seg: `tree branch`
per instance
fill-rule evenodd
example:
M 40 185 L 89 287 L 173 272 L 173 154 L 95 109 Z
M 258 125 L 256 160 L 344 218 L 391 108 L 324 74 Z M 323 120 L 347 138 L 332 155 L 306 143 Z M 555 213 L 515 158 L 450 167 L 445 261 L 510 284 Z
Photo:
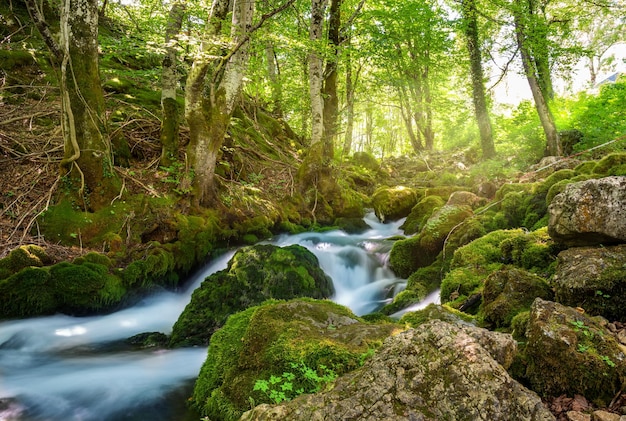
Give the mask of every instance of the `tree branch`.
M 33 0 L 24 0 L 31 18 L 41 35 L 44 41 L 58 62 L 61 62 L 63 57 L 63 53 L 59 45 L 52 34 L 50 28 L 41 12 Z
M 225 63 L 245 44 L 250 40 L 251 36 L 256 30 L 260 29 L 263 24 L 269 19 L 288 8 L 290 6 L 296 1 L 294 0 L 289 0 L 280 6 L 267 13 L 262 15 L 260 20 L 256 24 L 251 27 L 234 48 L 229 51 L 227 55 L 222 58 L 222 62 L 215 72 L 216 75 L 220 73 L 221 68 L 223 67 L 223 63 Z

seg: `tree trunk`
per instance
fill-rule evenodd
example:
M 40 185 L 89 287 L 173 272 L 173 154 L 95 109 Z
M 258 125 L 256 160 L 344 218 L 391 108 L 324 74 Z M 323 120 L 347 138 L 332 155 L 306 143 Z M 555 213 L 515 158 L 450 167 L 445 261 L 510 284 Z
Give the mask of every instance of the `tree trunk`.
M 267 67 L 268 76 L 270 83 L 272 99 L 272 108 L 273 114 L 279 118 L 283 116 L 282 103 L 282 84 L 280 78 L 280 70 L 274 48 L 271 42 L 268 42 L 265 47 Z
M 555 156 L 560 156 L 562 153 L 557 131 L 552 114 L 549 108 L 548 103 L 540 86 L 536 70 L 533 64 L 533 58 L 529 49 L 526 34 L 527 28 L 524 22 L 523 9 L 519 8 L 514 11 L 514 17 L 517 43 L 520 50 L 524 71 L 532 93 L 536 109 L 538 113 L 546 138 L 546 151 L 548 155 Z
M 224 87 L 218 82 L 222 79 L 224 67 L 220 66 L 224 52 L 220 42 L 222 27 L 226 24 L 225 20 L 228 12 L 228 0 L 214 0 L 211 8 L 211 12 L 205 31 L 205 38 L 200 47 L 200 53 L 193 62 L 187 80 L 185 94 L 185 116 L 189 125 L 189 143 L 186 148 L 189 159 L 189 169 L 183 187 L 191 189 L 193 205 L 198 206 L 212 206 L 218 197 L 215 186 L 215 167 L 220 147 L 227 129 L 230 117 L 226 112 L 226 93 Z M 210 82 L 209 93 L 205 98 L 205 81 Z
M 111 144 L 106 131 L 104 96 L 101 86 L 98 63 L 98 15 L 97 0 L 64 0 L 60 6 L 60 37 L 57 43 L 34 0 L 27 0 L 26 4 L 37 27 L 53 55 L 53 59 L 59 75 L 62 104 L 62 124 L 64 140 L 64 158 L 61 162 L 61 172 L 75 188 L 71 194 L 82 208 L 89 211 L 95 211 L 107 205 L 119 192 L 119 181 L 114 172 Z
M 313 48 L 309 53 L 308 61 L 309 65 L 309 83 L 311 107 L 311 124 L 312 128 L 311 133 L 311 144 L 312 146 L 322 141 L 323 137 L 324 125 L 323 120 L 324 104 L 322 94 L 323 74 L 323 61 L 318 51 L 316 51 L 316 46 L 322 38 L 324 18 L 327 0 L 312 0 L 310 28 L 309 31 L 309 37 L 313 44 Z
M 176 100 L 176 96 L 179 74 L 177 70 L 178 59 L 177 58 L 178 35 L 181 31 L 183 19 L 186 9 L 186 4 L 181 1 L 175 1 L 172 5 L 169 13 L 165 39 L 165 55 L 162 65 L 162 93 L 161 97 L 162 115 L 161 133 L 160 137 L 162 149 L 160 161 L 160 165 L 164 167 L 168 167 L 177 160 L 179 141 L 179 115 L 178 104 Z
M 341 16 L 340 12 L 341 4 L 341 0 L 331 0 L 330 7 L 330 12 L 328 24 L 328 38 L 332 53 L 328 58 L 326 62 L 326 68 L 324 72 L 324 81 L 322 93 L 324 106 L 323 115 L 323 125 L 324 129 L 323 133 L 324 153 L 326 159 L 332 159 L 334 154 L 334 140 L 337 132 L 339 105 L 337 90 L 338 68 L 338 58 L 340 43 L 340 34 Z
M 491 123 L 487 107 L 484 84 L 484 78 L 478 31 L 477 12 L 475 0 L 464 0 L 462 3 L 462 12 L 468 51 L 470 59 L 470 69 L 472 81 L 473 102 L 475 114 L 480 134 L 483 159 L 489 159 L 495 157 L 495 150 Z
M 350 45 L 348 45 L 346 56 L 346 128 L 342 152 L 342 157 L 349 157 L 352 146 L 352 141 L 354 130 L 354 110 L 355 88 L 355 84 L 353 79 L 352 64 L 350 49 Z M 348 43 L 350 43 L 350 39 L 348 37 Z

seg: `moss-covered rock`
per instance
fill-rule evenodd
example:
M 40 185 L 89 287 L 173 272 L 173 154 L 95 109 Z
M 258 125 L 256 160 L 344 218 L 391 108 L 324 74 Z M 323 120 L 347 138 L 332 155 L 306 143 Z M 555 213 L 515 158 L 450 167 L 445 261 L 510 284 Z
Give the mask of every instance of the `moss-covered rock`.
M 436 258 L 443 249 L 444 245 L 452 230 L 458 228 L 464 220 L 471 216 L 472 212 L 470 208 L 465 206 L 445 205 L 431 216 L 427 221 L 418 236 L 395 242 L 391 250 L 389 263 L 392 270 L 399 276 L 405 278 L 409 276 L 419 268 L 428 266 L 435 262 Z
M 380 164 L 374 156 L 369 153 L 365 152 L 355 152 L 352 157 L 352 162 L 357 165 L 361 166 L 371 171 L 376 171 L 380 168 Z
M 26 317 L 59 313 L 75 315 L 86 315 L 114 308 L 122 302 L 126 291 L 120 278 L 112 274 L 107 266 L 100 264 L 78 259 L 78 263 L 62 262 L 52 266 L 39 268 L 31 267 L 24 269 L 4 280 L 0 281 L 0 295 L 7 298 L 0 306 L 0 318 L 7 318 Z
M 382 188 L 376 191 L 372 198 L 372 203 L 377 217 L 384 222 L 399 219 L 408 215 L 417 202 L 417 196 L 413 189 L 401 186 L 390 188 Z
M 400 319 L 399 323 L 404 323 L 413 328 L 415 328 L 431 320 L 441 320 L 450 323 L 455 323 L 463 322 L 475 324 L 475 318 L 446 305 L 430 304 L 423 309 L 407 313 Z
M 524 270 L 511 267 L 505 267 L 489 275 L 485 280 L 480 311 L 483 321 L 493 328 L 507 328 L 511 326 L 512 320 L 518 313 L 529 310 L 531 305 L 537 297 L 547 300 L 551 300 L 553 296 L 552 290 L 545 279 Z
M 545 228 L 530 233 L 520 229 L 494 231 L 456 250 L 451 263 L 451 269 L 444 278 L 441 284 L 441 294 L 442 302 L 449 302 L 453 305 L 457 306 L 461 304 L 469 297 L 475 294 L 482 294 L 482 288 L 488 275 L 507 264 L 521 268 L 546 278 L 553 274 L 555 267 L 555 257 L 560 249 L 549 237 Z
M 480 419 L 517 421 L 526 420 L 546 421 L 554 419 L 539 397 L 511 378 L 505 368 L 517 346 L 509 335 L 432 319 L 417 329 L 410 329 L 386 339 L 380 350 L 359 369 L 345 375 L 335 382 L 332 389 L 315 394 L 301 396 L 294 400 L 277 406 L 261 405 L 243 415 L 242 421 L 281 420 L 301 421 L 318 420 L 404 421 L 409 420 L 475 420 Z
M 0 319 L 9 318 L 18 318 L 39 315 L 51 314 L 55 312 L 57 308 L 57 302 L 54 292 L 53 283 L 47 268 L 28 267 L 6 279 L 0 281 L 0 294 L 3 298 L 0 301 Z
M 426 197 L 421 200 L 412 208 L 410 213 L 401 228 L 404 230 L 405 234 L 411 234 L 418 233 L 423 227 L 427 220 L 431 217 L 435 210 L 441 207 L 445 204 L 445 200 L 439 196 L 432 195 Z
M 245 410 L 250 409 L 251 398 L 255 403 L 271 402 L 266 394 L 253 390 L 256 380 L 268 379 L 272 376 L 280 377 L 286 372 L 294 374 L 292 382 L 294 390 L 306 387 L 306 377 L 293 366 L 304 366 L 321 375 L 329 369 L 338 375 L 356 369 L 362 364 L 363 356 L 367 355 L 398 327 L 393 324 L 369 324 L 355 316 L 346 308 L 327 301 L 299 299 L 287 302 L 268 302 L 260 306 L 251 308 L 230 317 L 224 327 L 216 332 L 211 339 L 207 357 L 195 386 L 192 403 L 208 418 L 230 421 L 238 419 Z
M 582 307 L 589 313 L 593 315 L 601 315 L 610 320 L 626 320 L 626 252 L 626 245 L 620 245 L 609 247 L 584 247 L 567 249 L 558 254 L 556 272 L 552 281 L 557 302 L 574 307 Z
M 612 153 L 606 156 L 597 163 L 593 170 L 594 174 L 605 176 L 626 176 L 626 153 L 621 152 L 619 153 Z
M 51 263 L 51 259 L 47 255 L 44 249 L 35 245 L 24 245 L 13 249 L 7 256 L 0 260 L 0 279 L 6 278 L 13 274 L 14 274 L 27 267 L 41 267 Z
M 526 375 L 531 387 L 542 396 L 559 396 L 563 394 L 567 396 L 582 395 L 601 407 L 607 406 L 621 389 L 626 373 L 626 356 L 610 333 L 597 322 L 574 309 L 557 303 L 536 299 L 532 306 L 526 333 L 527 343 L 525 351 L 528 365 Z
M 302 246 L 294 245 L 283 248 L 271 245 L 257 245 L 240 249 L 229 262 L 227 269 L 218 272 L 206 278 L 199 288 L 194 291 L 192 298 L 173 328 L 170 345 L 174 347 L 194 345 L 206 345 L 212 334 L 224 324 L 228 316 L 272 298 L 279 299 L 287 299 L 303 296 L 315 298 L 326 298 L 331 296 L 333 292 L 332 281 L 320 268 L 316 257 Z

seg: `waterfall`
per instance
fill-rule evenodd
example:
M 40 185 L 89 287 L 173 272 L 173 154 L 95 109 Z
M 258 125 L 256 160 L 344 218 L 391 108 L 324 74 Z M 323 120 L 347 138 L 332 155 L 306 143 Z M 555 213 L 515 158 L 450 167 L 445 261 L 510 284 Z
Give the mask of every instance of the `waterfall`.
M 0 322 L 0 421 L 182 421 L 185 417 L 184 402 L 206 356 L 206 348 L 195 348 L 172 350 L 131 350 L 119 344 L 125 339 L 139 333 L 156 331 L 168 333 L 189 300 L 193 291 L 208 275 L 225 268 L 234 250 L 214 260 L 190 278 L 184 291 L 172 292 L 164 291 L 147 298 L 132 307 L 108 315 L 79 318 L 61 315 Z M 391 243 L 385 239 L 400 233 L 401 221 L 382 225 L 372 213 L 364 219 L 371 228 L 362 234 L 349 234 L 339 231 L 280 236 L 268 242 L 281 246 L 300 243 L 316 255 L 322 268 L 333 280 L 335 290 L 334 301 L 349 307 L 358 315 L 367 314 L 379 308 L 405 287 L 405 280 L 397 278 L 386 266 Z

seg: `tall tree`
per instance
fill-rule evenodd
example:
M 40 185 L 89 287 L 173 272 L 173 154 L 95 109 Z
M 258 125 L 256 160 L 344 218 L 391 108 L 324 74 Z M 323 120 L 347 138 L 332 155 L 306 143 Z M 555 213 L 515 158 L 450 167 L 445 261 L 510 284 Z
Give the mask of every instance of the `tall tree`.
M 466 42 L 470 60 L 470 70 L 472 81 L 472 87 L 474 111 L 480 134 L 483 159 L 489 159 L 495 157 L 495 149 L 491 123 L 487 106 L 484 83 L 484 77 L 478 25 L 478 12 L 476 6 L 476 0 L 461 0 L 461 5 L 462 23 L 465 34 Z
M 119 182 L 114 172 L 112 150 L 106 127 L 104 97 L 101 85 L 98 62 L 98 9 L 96 0 L 63 0 L 59 2 L 58 16 L 60 16 L 59 37 L 53 35 L 40 7 L 34 0 L 25 0 L 30 14 L 52 55 L 53 63 L 59 79 L 62 104 L 62 123 L 65 155 L 60 164 L 62 174 L 73 184 L 78 203 L 84 210 L 96 210 L 105 206 L 119 193 Z
M 546 151 L 548 155 L 556 156 L 560 156 L 562 152 L 554 119 L 549 106 L 550 96 L 550 90 L 546 91 L 544 70 L 542 66 L 537 64 L 537 54 L 543 56 L 548 54 L 535 44 L 533 42 L 531 38 L 533 35 L 532 31 L 533 27 L 528 23 L 534 20 L 533 3 L 534 0 L 515 0 L 513 6 L 513 11 L 515 27 L 516 39 L 521 56 L 524 72 L 530 87 L 536 109 L 540 119 L 546 138 Z
M 215 169 L 218 155 L 228 128 L 235 105 L 240 93 L 248 60 L 250 36 L 267 20 L 290 6 L 295 0 L 288 0 L 278 7 L 263 15 L 256 24 L 252 25 L 255 6 L 255 0 L 233 0 L 230 24 L 228 26 L 229 0 L 213 0 L 199 52 L 195 58 L 187 79 L 185 101 L 185 114 L 190 130 L 190 140 L 187 147 L 190 169 L 189 173 L 191 180 L 187 179 L 185 183 L 191 185 L 194 206 L 210 206 L 217 203 L 217 191 L 215 183 Z M 223 33 L 230 26 L 228 35 Z
M 187 149 L 193 180 L 192 185 L 193 201 L 196 206 L 209 206 L 215 204 L 217 197 L 214 174 L 219 151 L 228 127 L 235 102 L 241 86 L 243 68 L 246 58 L 245 37 L 251 21 L 255 2 L 236 0 L 233 8 L 229 48 L 224 48 L 222 32 L 227 23 L 229 0 L 213 0 L 200 49 L 193 63 L 186 82 L 185 114 L 190 130 L 190 139 Z
M 435 1 L 424 1 L 411 0 L 396 3 L 377 1 L 370 13 L 370 24 L 371 50 L 377 63 L 384 69 L 384 74 L 380 76 L 396 89 L 399 97 L 405 101 L 403 107 L 413 121 L 404 124 L 407 128 L 415 126 L 416 135 L 411 137 L 414 146 L 432 149 L 435 136 L 433 121 L 434 108 L 433 103 L 438 88 L 442 86 L 450 67 L 450 53 L 452 41 L 449 35 L 450 26 L 446 19 L 446 14 Z
M 168 167 L 177 159 L 179 142 L 178 140 L 179 132 L 179 112 L 176 97 L 179 74 L 177 70 L 178 62 L 178 37 L 181 30 L 186 8 L 186 2 L 180 0 L 176 0 L 171 4 L 165 36 L 165 54 L 162 64 L 162 86 L 161 103 L 162 111 L 161 138 L 162 152 L 159 165 Z
M 341 8 L 342 0 L 330 0 L 330 6 L 328 22 L 328 42 L 331 50 L 329 56 L 326 61 L 326 67 L 324 72 L 322 93 L 324 109 L 323 110 L 323 134 L 324 156 L 332 159 L 334 148 L 334 140 L 337 130 L 339 107 L 339 101 L 337 89 L 339 50 L 341 42 L 340 36 L 341 22 Z
M 311 14 L 309 32 L 309 37 L 312 46 L 308 58 L 308 67 L 309 85 L 311 108 L 311 125 L 312 129 L 311 136 L 311 148 L 318 148 L 321 143 L 323 138 L 324 124 L 323 120 L 324 110 L 324 102 L 322 94 L 323 82 L 323 60 L 320 46 L 323 35 L 324 19 L 327 2 L 329 0 L 311 0 Z

